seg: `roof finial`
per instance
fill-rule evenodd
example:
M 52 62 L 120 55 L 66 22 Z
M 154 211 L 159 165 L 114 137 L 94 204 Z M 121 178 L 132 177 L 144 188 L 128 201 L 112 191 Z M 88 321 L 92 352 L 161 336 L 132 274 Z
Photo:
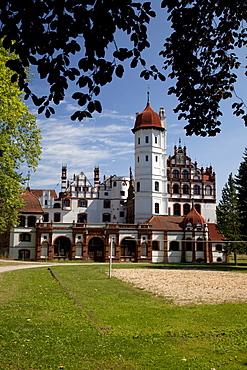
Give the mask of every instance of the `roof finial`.
M 27 188 L 30 188 L 30 170 L 28 170 L 27 179 Z
M 181 138 L 179 138 L 179 148 L 181 148 Z
M 147 103 L 150 103 L 150 87 L 148 83 L 147 99 Z

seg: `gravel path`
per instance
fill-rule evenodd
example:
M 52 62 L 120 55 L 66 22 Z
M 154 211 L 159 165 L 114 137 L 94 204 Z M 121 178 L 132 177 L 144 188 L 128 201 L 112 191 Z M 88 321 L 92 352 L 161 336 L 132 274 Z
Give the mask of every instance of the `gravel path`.
M 247 302 L 247 274 L 230 272 L 216 271 L 188 270 L 132 269 L 114 269 L 112 275 L 113 276 L 137 287 L 141 289 L 149 291 L 163 297 L 176 305 L 213 304 L 232 302 Z

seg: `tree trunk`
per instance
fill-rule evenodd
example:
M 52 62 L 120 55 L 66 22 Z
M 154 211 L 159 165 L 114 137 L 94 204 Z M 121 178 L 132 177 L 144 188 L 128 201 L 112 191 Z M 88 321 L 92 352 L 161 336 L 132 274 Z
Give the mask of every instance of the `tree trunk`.
M 237 265 L 237 255 L 234 251 L 234 264 Z

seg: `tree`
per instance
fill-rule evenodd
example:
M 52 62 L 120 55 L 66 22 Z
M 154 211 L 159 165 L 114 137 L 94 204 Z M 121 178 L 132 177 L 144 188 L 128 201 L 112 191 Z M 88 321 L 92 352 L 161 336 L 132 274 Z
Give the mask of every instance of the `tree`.
M 238 194 L 239 212 L 240 210 L 241 220 L 241 231 L 245 239 L 247 238 L 247 146 L 243 154 L 243 160 L 240 164 L 236 178 L 236 186 Z
M 22 205 L 20 196 L 21 188 L 26 180 L 20 171 L 22 166 L 25 165 L 34 170 L 38 164 L 38 160 L 41 150 L 39 143 L 40 141 L 40 131 L 37 129 L 35 116 L 28 111 L 28 108 L 23 101 L 22 96 L 17 83 L 11 83 L 10 80 L 13 72 L 8 68 L 4 66 L 9 59 L 16 60 L 15 56 L 4 49 L 0 43 L 0 234 L 8 229 L 18 222 L 18 213 L 17 209 Z
M 27 0 L 20 2 L 12 0 L 2 0 L 0 7 L 0 37 L 4 37 L 4 47 L 9 48 L 20 56 L 19 60 L 11 60 L 6 64 L 15 72 L 11 80 L 18 80 L 19 85 L 25 92 L 25 98 L 31 96 L 40 113 L 45 112 L 46 118 L 55 112 L 50 103 L 59 104 L 64 98 L 69 81 L 74 81 L 82 91 L 76 91 L 72 96 L 83 109 L 75 112 L 71 118 L 81 120 L 85 117 L 91 117 L 91 113 L 95 111 L 101 112 L 101 103 L 94 98 L 100 93 L 101 87 L 111 82 L 114 74 L 120 78 L 124 75 L 123 61 L 129 58 L 131 69 L 140 64 L 144 68 L 139 75 L 145 79 L 152 78 L 165 80 L 165 76 L 153 65 L 148 68 L 142 56 L 142 51 L 150 46 L 147 37 L 147 25 L 155 15 L 150 2 L 139 3 L 128 0 L 119 2 L 114 0 L 42 0 Z M 179 119 L 185 119 L 189 122 L 185 127 L 187 135 L 215 136 L 220 130 L 220 103 L 222 99 L 231 98 L 234 93 L 237 76 L 235 72 L 241 65 L 235 50 L 247 45 L 247 32 L 245 27 L 247 19 L 247 0 L 236 0 L 231 2 L 227 0 L 162 0 L 160 6 L 167 9 L 173 31 L 160 54 L 165 58 L 164 69 L 171 68 L 169 77 L 176 80 L 175 86 L 169 88 L 169 93 L 177 96 L 179 103 L 174 112 L 180 112 Z M 37 97 L 30 89 L 26 81 L 25 66 L 35 65 L 41 78 L 46 78 L 51 87 L 48 96 Z M 234 115 L 241 116 L 247 126 L 246 105 L 241 99 L 232 105 Z M 120 30 L 127 34 L 131 42 L 131 47 L 127 39 L 127 47 L 118 47 L 115 34 Z M 74 54 L 79 56 L 78 66 L 71 65 Z M 107 59 L 111 45 L 114 51 Z
M 228 178 L 228 180 L 222 190 L 222 198 L 216 208 L 217 221 L 217 225 L 220 230 L 223 234 L 227 240 L 231 241 L 231 243 L 228 243 L 227 249 L 227 253 L 233 253 L 234 255 L 235 264 L 237 264 L 237 260 L 236 253 L 242 253 L 245 251 L 245 247 L 244 243 L 232 243 L 232 241 L 241 241 L 241 220 L 239 210 L 239 206 L 237 193 L 235 183 L 231 173 Z

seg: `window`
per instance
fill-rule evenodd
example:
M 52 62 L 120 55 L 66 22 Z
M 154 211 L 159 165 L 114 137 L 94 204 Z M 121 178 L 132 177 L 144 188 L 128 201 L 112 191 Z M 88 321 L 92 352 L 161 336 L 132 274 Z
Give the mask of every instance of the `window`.
M 70 207 L 70 200 L 69 199 L 65 199 L 64 202 L 64 207 Z
M 107 196 L 108 196 L 108 192 L 104 192 L 104 195 Z
M 155 158 L 155 162 L 158 162 L 158 156 L 156 154 Z
M 198 238 L 197 241 L 197 251 L 203 251 L 204 249 L 204 243 L 202 238 Z
M 115 180 L 113 183 L 113 187 L 116 187 L 117 186 L 117 182 Z
M 137 182 L 137 192 L 140 192 L 140 182 Z
M 149 137 L 147 135 L 145 138 L 145 143 L 149 143 Z
M 78 207 L 82 207 L 86 208 L 87 206 L 87 200 L 78 200 Z
M 49 214 L 47 213 L 46 212 L 43 216 L 43 222 L 49 222 Z
M 139 163 L 139 155 L 137 158 L 137 162 Z
M 179 178 L 179 174 L 178 170 L 173 170 L 173 178 L 179 179 L 177 178 Z
M 158 214 L 159 214 L 159 203 L 155 203 L 155 213 Z
M 157 136 L 156 138 L 155 136 L 155 144 L 157 144 L 158 140 Z
M 119 213 L 119 217 L 124 217 L 125 216 L 124 211 L 120 211 Z
M 169 250 L 174 251 L 179 251 L 179 242 L 177 241 L 172 241 L 171 243 L 170 241 L 170 246 Z
M 157 181 L 155 181 L 155 191 L 159 191 L 159 182 Z
M 142 252 L 141 253 L 142 257 L 146 257 L 147 255 L 147 244 L 145 241 L 144 244 L 143 242 L 141 246 L 142 248 Z
M 198 185 L 194 185 L 194 189 L 193 187 L 194 191 L 195 196 L 196 195 L 199 195 L 200 193 L 200 187 Z
M 47 199 L 46 201 L 45 199 L 45 205 L 49 204 L 48 203 Z
M 60 208 L 60 203 L 54 203 L 54 208 Z
M 34 216 L 29 216 L 28 219 L 28 227 L 34 227 L 36 222 L 36 217 Z
M 90 189 L 89 188 L 88 186 L 84 186 L 83 189 L 84 192 L 86 192 Z
M 140 137 L 138 137 L 138 144 L 140 144 Z
M 120 205 L 124 205 L 125 201 L 123 200 L 121 200 L 120 203 Z
M 19 219 L 19 226 L 21 227 L 25 227 L 25 216 L 20 216 Z
M 148 162 L 148 155 L 146 155 L 145 158 L 146 162 Z
M 201 214 L 201 206 L 198 204 L 196 204 L 195 207 L 196 211 L 200 214 Z
M 152 241 L 152 250 L 154 250 L 158 251 L 159 249 L 159 242 L 157 241 Z
M 187 238 L 186 240 L 185 247 L 186 251 L 192 251 L 192 239 L 191 238 Z
M 189 186 L 187 185 L 183 185 L 183 194 L 189 194 Z
M 184 204 L 183 209 L 183 214 L 186 215 L 190 212 L 190 205 L 188 204 Z
M 218 244 L 215 246 L 215 250 L 221 252 L 222 250 L 222 245 Z
M 59 213 L 54 213 L 54 222 L 60 222 L 61 218 L 61 214 Z
M 205 189 L 205 194 L 207 195 L 211 195 L 212 193 L 212 191 L 211 186 L 206 186 Z
M 174 203 L 174 215 L 180 216 L 181 214 L 181 208 L 180 204 L 176 203 L 175 205 Z
M 182 175 L 183 179 L 188 179 L 189 177 L 188 171 L 187 170 L 183 170 Z
M 111 220 L 111 215 L 107 213 L 104 213 L 102 216 L 102 222 L 110 222 Z
M 179 185 L 178 184 L 174 184 L 173 187 L 173 194 L 179 194 Z
M 87 221 L 87 214 L 83 213 L 82 214 L 78 214 L 77 221 L 77 223 L 86 223 Z
M 104 204 L 103 207 L 106 208 L 110 208 L 111 204 L 110 200 L 104 200 Z
M 125 191 L 120 191 L 120 196 L 125 196 Z
M 20 233 L 20 241 L 31 242 L 31 234 L 26 233 L 22 233 L 21 235 Z

